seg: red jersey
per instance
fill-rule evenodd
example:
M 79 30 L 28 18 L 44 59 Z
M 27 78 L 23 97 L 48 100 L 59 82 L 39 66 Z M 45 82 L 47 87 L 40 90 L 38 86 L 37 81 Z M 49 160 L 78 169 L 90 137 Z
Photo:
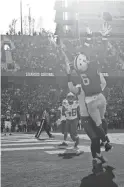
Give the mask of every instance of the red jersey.
M 88 70 L 84 73 L 80 75 L 81 77 L 81 81 L 82 89 L 84 90 L 86 98 L 88 96 L 92 96 L 98 94 L 102 92 L 101 85 L 100 76 L 97 71 L 97 69 L 92 67 L 89 65 Z

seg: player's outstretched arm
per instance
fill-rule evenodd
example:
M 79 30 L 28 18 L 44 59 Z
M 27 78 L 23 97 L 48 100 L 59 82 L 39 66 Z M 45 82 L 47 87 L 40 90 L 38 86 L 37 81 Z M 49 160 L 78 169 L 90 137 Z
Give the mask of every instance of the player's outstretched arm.
M 68 79 L 68 87 L 70 91 L 71 92 L 76 95 L 79 94 L 80 90 L 79 91 L 79 87 L 74 86 L 73 82 L 71 80 L 69 81 Z M 68 74 L 68 77 L 70 80 L 69 76 Z
M 68 87 L 70 91 L 71 92 L 76 95 L 79 94 L 80 90 L 80 89 L 81 88 L 74 86 L 71 75 L 71 67 L 69 63 L 66 63 L 66 70 L 68 82 Z
M 97 48 L 98 51 L 101 50 L 103 55 L 106 54 L 106 53 L 108 49 L 108 45 L 111 49 L 112 47 L 112 46 L 110 42 L 109 43 L 108 38 L 112 29 L 112 28 L 106 21 L 104 24 L 103 22 L 102 28 L 99 32 L 101 35 L 101 39 L 102 43 L 101 41 L 101 46 L 98 47 L 100 48 Z
M 81 51 L 79 52 L 86 54 L 84 55 L 89 56 L 90 52 L 91 54 L 92 48 L 93 39 L 93 35 L 92 31 L 88 25 L 85 25 L 86 31 L 86 35 L 84 43 L 82 44 Z
M 104 23 L 101 30 L 100 29 L 99 33 L 101 36 L 101 44 L 100 46 L 96 45 L 93 45 L 93 33 L 89 27 L 90 26 L 86 25 L 86 39 L 84 43 L 82 51 L 87 55 L 89 56 L 93 56 L 95 57 L 94 55 L 100 51 L 100 55 L 102 50 L 102 54 L 105 54 L 107 50 L 108 46 L 111 46 L 110 42 L 108 40 L 108 36 L 109 36 L 112 29 L 111 26 L 106 23 Z

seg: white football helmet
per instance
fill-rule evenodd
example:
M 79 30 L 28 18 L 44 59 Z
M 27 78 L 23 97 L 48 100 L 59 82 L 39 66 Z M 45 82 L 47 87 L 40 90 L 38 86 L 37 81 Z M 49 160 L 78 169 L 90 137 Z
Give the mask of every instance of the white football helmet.
M 74 62 L 74 67 L 76 71 L 81 73 L 86 71 L 87 70 L 89 61 L 88 61 L 86 56 L 84 54 L 80 54 L 76 56 Z
M 67 99 L 69 102 L 73 102 L 75 99 L 75 95 L 71 92 L 70 91 L 67 95 Z

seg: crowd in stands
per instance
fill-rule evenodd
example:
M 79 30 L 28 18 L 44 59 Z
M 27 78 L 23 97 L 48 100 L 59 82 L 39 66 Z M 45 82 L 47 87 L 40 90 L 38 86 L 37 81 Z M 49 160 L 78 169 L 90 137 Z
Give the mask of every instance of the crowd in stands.
M 6 88 L 2 89 L 1 106 L 1 114 L 4 116 L 7 110 L 10 109 L 12 114 L 13 115 L 17 114 L 21 116 L 20 119 L 20 123 L 25 121 L 27 117 L 27 115 L 29 115 L 28 124 L 28 129 L 29 131 L 37 129 L 36 128 L 38 119 L 41 117 L 43 111 L 43 107 L 47 105 L 51 109 L 55 109 L 56 112 L 59 105 L 59 102 L 63 100 L 66 96 L 68 89 L 59 89 L 56 87 L 52 85 L 46 86 L 42 84 L 43 85 L 37 85 L 33 87 L 29 87 L 28 85 L 24 86 L 20 89 L 10 89 Z M 124 80 L 122 80 L 118 82 L 108 86 L 105 90 L 105 95 L 107 99 L 107 104 L 108 102 L 106 116 L 109 126 L 109 128 L 116 129 L 124 128 Z
M 123 80 L 121 81 L 120 81 L 116 84 L 114 86 L 114 84 L 110 87 L 108 88 L 107 101 L 108 102 L 106 116 L 108 120 L 109 126 L 111 128 L 124 128 L 124 80 Z
M 14 63 L 16 71 L 22 72 L 31 72 L 54 73 L 60 75 L 64 74 L 65 70 L 64 65 L 64 59 L 62 55 L 59 50 L 53 44 L 50 32 L 38 35 L 31 36 L 23 35 L 7 35 L 12 44 L 5 50 L 4 46 L 2 46 L 2 54 L 1 58 L 2 64 L 6 63 L 6 57 L 9 58 L 9 64 Z M 35 119 L 37 119 L 37 116 L 41 115 L 43 109 L 43 105 L 47 104 L 51 107 L 56 109 L 58 106 L 58 102 L 64 98 L 67 92 L 66 88 L 62 89 L 55 86 L 57 85 L 43 83 L 32 86 L 27 85 L 29 84 L 24 84 L 20 89 L 12 88 L 14 89 L 2 88 L 1 99 L 1 110 L 3 116 L 9 107 L 13 115 L 19 113 L 17 114 L 21 116 L 30 115 L 30 128 L 28 129 L 32 129 L 31 124 L 35 124 Z M 116 78 L 116 73 L 119 71 L 123 72 L 124 68 L 124 38 L 110 38 L 107 46 L 101 45 L 101 41 L 99 37 L 95 37 L 90 48 L 91 52 L 89 55 L 92 60 L 96 60 L 102 72 L 113 72 Z M 106 95 L 108 103 L 106 115 L 110 128 L 124 128 L 124 80 L 107 88 L 107 95 Z M 86 38 L 74 39 L 70 38 L 64 38 L 64 43 L 67 49 L 66 53 L 70 61 L 73 62 L 75 54 L 83 50 L 83 45 Z M 2 71 L 7 73 L 8 69 L 1 65 Z M 4 36 L 2 36 L 2 41 L 4 40 Z M 103 50 L 105 46 L 107 50 Z M 6 56 L 6 51 L 7 51 L 7 57 Z M 105 51 L 105 53 L 102 52 Z
M 15 64 L 15 70 L 21 72 L 34 72 L 51 73 L 51 72 L 56 74 L 63 73 L 65 72 L 64 67 L 64 61 L 63 57 L 59 51 L 53 44 L 51 41 L 51 36 L 49 35 L 28 36 L 22 35 L 18 36 L 14 35 L 10 35 L 6 37 L 8 37 L 14 47 L 10 50 L 10 54 L 12 61 L 13 64 Z M 102 47 L 101 48 L 101 43 L 99 39 L 99 37 L 93 39 L 92 49 L 89 50 L 93 51 L 91 55 L 90 53 L 91 59 L 95 59 L 98 63 L 103 72 L 114 73 L 116 72 L 114 71 L 123 71 L 124 69 L 124 39 L 122 38 L 114 38 L 109 39 L 109 44 L 107 45 L 107 49 L 105 54 L 102 52 L 104 51 Z M 68 38 L 64 38 L 64 42 L 67 48 L 66 52 L 69 59 L 72 62 L 74 59 L 75 54 L 80 51 L 84 51 L 83 46 L 85 38 L 81 38 L 80 40 L 76 39 Z M 2 49 L 2 62 L 6 62 L 6 57 L 4 47 Z M 9 70 L 6 68 L 2 68 L 2 72 L 7 71 Z M 2 38 L 4 41 L 4 36 Z

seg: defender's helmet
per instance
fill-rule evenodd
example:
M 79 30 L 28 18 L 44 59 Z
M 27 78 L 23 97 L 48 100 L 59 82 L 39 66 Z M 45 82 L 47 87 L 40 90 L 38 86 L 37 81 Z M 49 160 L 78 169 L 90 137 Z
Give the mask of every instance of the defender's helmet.
M 69 102 L 73 102 L 75 99 L 75 95 L 71 92 L 70 91 L 67 95 L 67 99 Z

